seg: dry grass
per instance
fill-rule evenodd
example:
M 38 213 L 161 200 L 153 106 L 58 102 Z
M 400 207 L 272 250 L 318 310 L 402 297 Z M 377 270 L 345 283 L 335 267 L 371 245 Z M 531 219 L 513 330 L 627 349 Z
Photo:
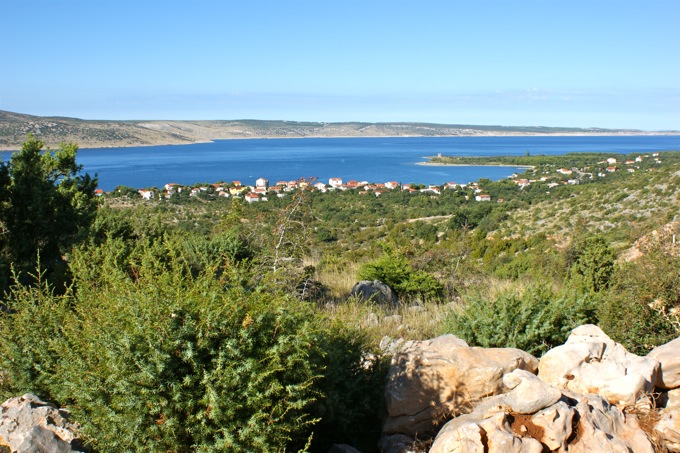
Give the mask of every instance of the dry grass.
M 345 297 L 349 294 L 352 287 L 357 283 L 360 264 L 356 262 L 345 263 L 341 266 L 333 266 L 324 268 L 322 271 L 317 271 L 315 276 L 317 280 L 330 290 L 330 295 L 333 299 L 337 299 Z
M 631 406 L 624 408 L 624 413 L 636 416 L 638 425 L 648 436 L 654 446 L 655 452 L 662 453 L 668 452 L 668 451 L 658 433 L 654 429 L 656 425 L 662 417 L 662 411 L 660 408 L 656 407 L 659 402 L 659 393 L 647 394 L 648 399 L 652 402 L 652 408 L 646 405 L 635 406 Z
M 414 305 L 402 304 L 397 307 L 392 308 L 372 303 L 363 302 L 352 299 L 348 299 L 343 302 L 325 305 L 321 309 L 333 319 L 340 319 L 344 322 L 359 329 L 367 336 L 370 343 L 377 346 L 384 337 L 396 338 L 402 338 L 406 340 L 422 340 L 435 337 L 441 333 L 441 325 L 444 318 L 451 312 L 452 308 L 450 304 L 443 305 L 434 303 L 425 303 L 421 305 Z

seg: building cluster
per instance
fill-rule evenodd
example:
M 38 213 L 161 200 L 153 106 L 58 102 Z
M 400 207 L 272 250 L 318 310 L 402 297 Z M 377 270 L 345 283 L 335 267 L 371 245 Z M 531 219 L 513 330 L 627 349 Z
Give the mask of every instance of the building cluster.
M 204 192 L 219 197 L 239 197 L 250 203 L 268 200 L 270 196 L 284 197 L 287 193 L 298 190 L 305 190 L 322 192 L 356 190 L 361 194 L 371 194 L 377 197 L 388 191 L 401 190 L 411 193 L 427 193 L 435 196 L 447 189 L 472 189 L 476 201 L 482 202 L 491 201 L 492 197 L 488 194 L 475 182 L 467 184 L 458 184 L 454 182 L 448 182 L 442 185 L 420 185 L 404 184 L 394 181 L 380 183 L 352 180 L 345 182 L 340 177 L 332 177 L 325 183 L 314 178 L 308 179 L 303 178 L 288 181 L 280 180 L 273 185 L 265 178 L 256 179 L 255 185 L 243 185 L 239 180 L 228 183 L 218 183 L 196 187 L 184 186 L 174 183 L 168 183 L 159 191 L 152 189 L 142 189 L 138 191 L 142 198 L 150 200 L 159 197 L 169 198 L 186 191 L 191 198 Z M 539 179 L 519 178 L 516 174 L 509 177 L 521 190 L 539 181 L 546 184 L 549 189 L 562 185 L 577 185 L 584 179 L 594 179 L 620 170 L 618 158 L 612 157 L 597 163 L 602 166 L 593 173 L 589 167 L 577 168 L 559 168 L 554 171 L 560 176 L 571 176 L 567 179 L 549 176 L 544 176 Z M 650 155 L 641 155 L 632 160 L 625 160 L 624 164 L 628 172 L 634 172 L 640 168 L 638 164 L 647 159 L 654 159 L 655 163 L 660 164 L 659 153 Z M 102 190 L 97 190 L 97 195 L 103 195 Z M 496 202 L 504 202 L 501 198 Z
M 272 185 L 267 179 L 259 178 L 254 185 L 244 185 L 239 181 L 233 181 L 229 183 L 219 183 L 195 187 L 188 187 L 173 183 L 167 183 L 160 192 L 152 189 L 142 189 L 138 191 L 142 198 L 150 200 L 159 197 L 170 198 L 174 195 L 188 191 L 188 196 L 193 197 L 203 192 L 212 194 L 218 197 L 239 197 L 248 202 L 267 201 L 270 196 L 284 197 L 287 193 L 299 190 L 305 190 L 322 192 L 354 190 L 358 190 L 360 195 L 370 193 L 377 197 L 386 192 L 399 189 L 412 193 L 428 193 L 436 195 L 440 194 L 442 189 L 464 188 L 468 185 L 449 182 L 442 186 L 430 185 L 426 187 L 414 186 L 410 184 L 401 184 L 395 181 L 390 181 L 383 183 L 370 183 L 366 181 L 360 181 L 352 180 L 345 182 L 340 178 L 330 178 L 327 184 L 314 178 L 310 179 L 303 178 L 287 181 L 281 180 Z M 476 187 L 476 183 L 472 183 L 472 187 Z
M 528 187 L 533 183 L 539 182 L 546 183 L 548 190 L 561 185 L 578 185 L 584 179 L 594 179 L 597 177 L 604 177 L 621 169 L 622 167 L 617 166 L 619 160 L 613 156 L 603 161 L 597 162 L 601 166 L 594 174 L 588 166 L 580 168 L 574 167 L 570 169 L 564 168 L 559 168 L 554 171 L 559 175 L 566 176 L 570 176 L 568 179 L 556 178 L 549 176 L 544 176 L 538 179 L 520 179 L 515 175 L 511 176 L 513 182 L 521 189 Z M 641 168 L 638 164 L 642 163 L 646 159 L 653 159 L 655 164 L 661 164 L 660 153 L 650 154 L 637 156 L 634 160 L 629 159 L 625 160 L 625 167 L 628 172 L 633 173 Z M 481 194 L 474 197 L 478 201 L 491 201 L 491 197 L 487 195 Z M 504 201 L 499 198 L 498 202 Z

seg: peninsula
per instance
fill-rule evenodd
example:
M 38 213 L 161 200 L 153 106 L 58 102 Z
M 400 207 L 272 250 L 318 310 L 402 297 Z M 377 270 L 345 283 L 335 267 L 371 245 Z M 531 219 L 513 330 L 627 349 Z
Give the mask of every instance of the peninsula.
M 355 122 L 337 122 L 333 123 L 261 120 L 232 120 L 172 121 L 152 120 L 118 121 L 108 120 L 84 120 L 75 118 L 34 116 L 0 110 L 0 150 L 18 150 L 30 132 L 51 148 L 63 142 L 76 142 L 83 148 L 128 147 L 195 143 L 223 139 L 267 138 L 342 137 L 456 136 L 547 135 L 645 135 L 678 134 L 680 131 L 653 132 L 627 129 L 606 129 L 594 128 L 494 126 L 422 123 L 406 122 L 377 123 Z

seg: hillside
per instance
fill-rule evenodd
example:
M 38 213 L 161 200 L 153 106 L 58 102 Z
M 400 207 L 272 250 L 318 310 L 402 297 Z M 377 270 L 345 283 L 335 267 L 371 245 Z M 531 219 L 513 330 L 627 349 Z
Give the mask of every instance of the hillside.
M 221 139 L 246 138 L 352 137 L 389 136 L 464 136 L 487 135 L 536 135 L 633 134 L 637 135 L 651 133 L 634 130 L 590 129 L 554 127 L 522 127 L 438 124 L 401 122 L 393 123 L 378 123 L 344 122 L 336 123 L 248 120 L 164 121 L 126 121 L 86 120 L 62 117 L 45 117 L 0 111 L 0 150 L 17 150 L 30 132 L 53 148 L 62 142 L 76 142 L 83 148 L 107 147 L 146 146 L 173 144 L 186 144 Z

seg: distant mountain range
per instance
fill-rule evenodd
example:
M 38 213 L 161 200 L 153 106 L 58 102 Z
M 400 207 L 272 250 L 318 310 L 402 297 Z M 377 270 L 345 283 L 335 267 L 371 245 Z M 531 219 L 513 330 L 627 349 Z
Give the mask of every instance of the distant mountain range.
M 0 150 L 18 150 L 30 132 L 51 147 L 55 147 L 62 142 L 74 142 L 83 148 L 146 146 L 203 142 L 219 139 L 255 138 L 349 137 L 396 136 L 459 136 L 502 135 L 655 135 L 669 132 L 646 132 L 634 130 L 588 128 L 489 126 L 401 122 L 385 123 L 343 122 L 334 123 L 258 120 L 140 121 L 85 120 L 63 117 L 45 117 L 9 112 L 0 110 Z

